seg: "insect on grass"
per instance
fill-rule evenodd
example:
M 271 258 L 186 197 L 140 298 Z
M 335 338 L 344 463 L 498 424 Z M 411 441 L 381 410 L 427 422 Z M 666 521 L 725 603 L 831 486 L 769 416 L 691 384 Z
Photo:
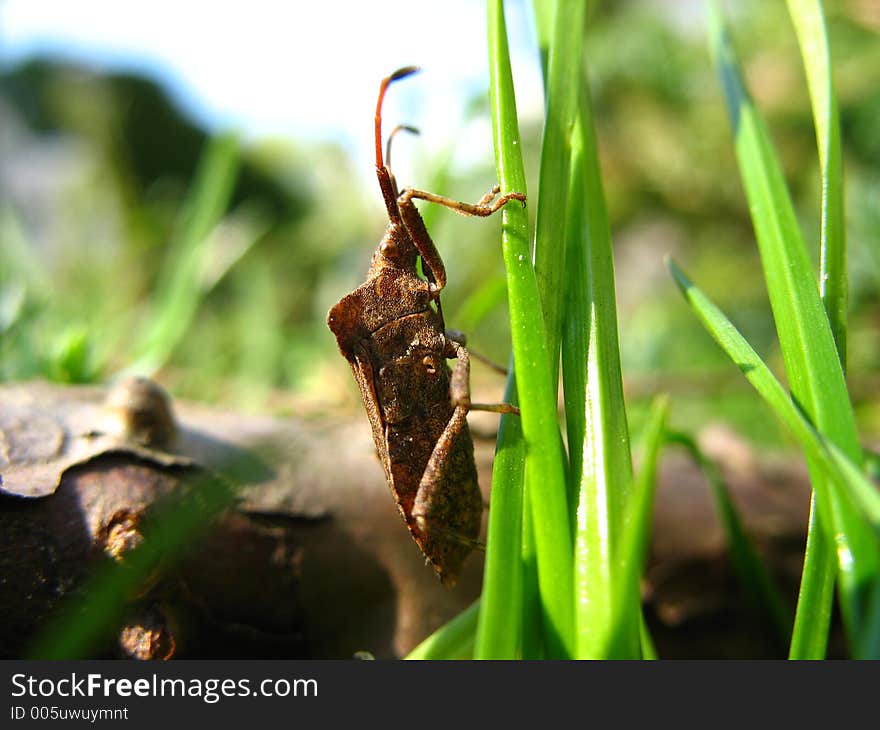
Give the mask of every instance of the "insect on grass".
M 400 192 L 383 152 L 381 105 L 389 85 L 418 71 L 416 67 L 404 67 L 381 81 L 375 116 L 376 172 L 390 221 L 372 260 L 366 281 L 331 308 L 327 322 L 352 370 L 364 403 L 386 479 L 410 533 L 442 581 L 453 584 L 466 557 L 477 544 L 483 505 L 466 417 L 470 410 L 517 412 L 510 404 L 471 404 L 469 385 L 469 354 L 461 335 L 446 330 L 439 298 L 447 280 L 444 264 L 413 201 L 420 198 L 471 216 L 489 216 L 514 199 L 526 204 L 522 193 L 500 194 L 497 186 L 473 205 L 409 187 Z M 451 370 L 445 360 L 456 359 Z M 424 277 L 418 276 L 419 259 Z

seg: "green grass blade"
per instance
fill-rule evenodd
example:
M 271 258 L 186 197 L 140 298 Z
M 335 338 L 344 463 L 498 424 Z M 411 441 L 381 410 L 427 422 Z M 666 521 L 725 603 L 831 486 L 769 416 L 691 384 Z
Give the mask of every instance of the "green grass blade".
M 611 619 L 611 606 L 614 544 L 619 534 L 632 483 L 632 466 L 623 393 L 616 314 L 612 246 L 586 77 L 583 73 L 579 115 L 572 141 L 570 202 L 567 207 L 566 306 L 562 344 L 563 385 L 570 465 L 570 480 L 574 484 L 575 538 L 575 594 L 578 658 L 601 657 L 606 648 L 604 637 Z M 638 611 L 630 624 L 636 638 Z
M 645 446 L 644 461 L 638 475 L 628 508 L 628 517 L 620 542 L 616 557 L 619 570 L 615 576 L 613 601 L 614 605 L 614 624 L 607 644 L 607 657 L 614 659 L 633 659 L 641 657 L 641 602 L 639 586 L 649 541 L 652 512 L 656 487 L 656 474 L 659 451 L 664 442 L 665 428 L 668 412 L 668 399 L 664 396 L 659 396 L 652 405 L 645 429 Z
M 668 441 L 682 446 L 702 471 L 706 479 L 718 517 L 724 532 L 732 564 L 741 582 L 755 607 L 766 614 L 774 626 L 781 641 L 787 646 L 791 639 L 793 608 L 787 602 L 765 566 L 747 533 L 727 487 L 716 464 L 704 454 L 692 437 L 686 434 L 677 432 L 666 435 Z
M 789 428 L 810 457 L 815 459 L 838 485 L 845 484 L 845 492 L 867 527 L 880 535 L 880 493 L 864 472 L 863 468 L 831 440 L 818 432 L 799 405 L 787 392 L 760 357 L 723 313 L 685 274 L 674 261 L 669 260 L 667 264 L 676 283 L 700 320 L 712 336 L 741 371 L 782 422 Z
M 575 610 L 578 658 L 602 658 L 606 647 L 603 635 L 611 621 L 612 568 L 612 546 L 609 510 L 609 475 L 606 469 L 604 435 L 602 417 L 604 409 L 598 371 L 600 364 L 596 356 L 596 321 L 592 299 L 586 211 L 582 202 L 589 199 L 585 192 L 584 153 L 582 145 L 578 143 L 573 148 L 567 230 L 569 238 L 566 269 L 567 301 L 562 342 L 562 364 L 565 416 L 570 465 L 570 481 L 577 487 L 572 493 L 572 509 L 575 515 L 574 571 L 575 589 Z
M 237 173 L 239 143 L 236 137 L 230 134 L 216 137 L 210 141 L 200 161 L 193 187 L 183 213 L 183 222 L 178 234 L 169 246 L 161 270 L 151 320 L 142 339 L 135 347 L 135 362 L 127 371 L 151 374 L 163 365 L 184 336 L 192 321 L 205 290 L 200 281 L 200 275 L 210 254 L 210 233 L 221 218 L 228 205 Z
M 873 636 L 876 623 L 880 620 L 876 615 L 877 603 L 870 598 L 880 582 L 880 567 L 877 560 L 880 550 L 880 495 L 864 473 L 861 466 L 833 442 L 820 434 L 751 347 L 723 314 L 681 271 L 673 262 L 669 262 L 670 269 L 679 287 L 703 324 L 774 411 L 798 439 L 812 468 L 811 474 L 818 497 L 837 507 L 833 516 L 836 533 L 834 542 L 842 572 L 853 584 L 853 594 L 847 598 L 860 600 L 856 622 L 848 625 L 850 642 L 857 654 L 864 655 L 866 637 Z M 794 631 L 810 631 L 810 626 L 796 622 Z M 812 645 L 808 639 L 796 637 L 802 646 Z
M 789 659 L 823 659 L 826 655 L 833 610 L 834 588 L 837 571 L 837 561 L 833 549 L 833 543 L 820 521 L 820 508 L 815 491 L 811 498 L 803 567 L 789 654 Z
M 846 366 L 848 291 L 847 258 L 840 122 L 831 69 L 830 53 L 821 0 L 788 0 L 788 7 L 797 35 L 806 72 L 816 132 L 821 175 L 820 260 L 820 290 L 842 362 Z
M 640 613 L 640 641 L 642 658 L 646 660 L 657 660 L 659 657 L 655 645 L 644 618 L 644 614 Z
M 732 123 L 739 166 L 750 207 L 787 374 L 792 394 L 821 432 L 832 436 L 837 445 L 859 464 L 861 458 L 854 418 L 841 365 L 827 316 L 819 296 L 810 261 L 769 135 L 743 84 L 734 51 L 720 15 L 717 11 L 712 15 L 711 36 L 714 57 L 719 70 Z M 841 583 L 842 610 L 851 636 L 858 635 L 863 601 L 862 578 L 874 570 L 878 557 L 845 503 L 835 501 L 835 491 L 830 492 L 831 503 L 822 502 L 829 490 L 821 490 L 818 498 L 819 522 L 827 533 L 830 529 L 840 539 L 857 541 L 845 546 L 837 545 L 838 573 Z M 829 585 L 808 592 L 824 601 L 831 600 Z M 808 459 L 814 489 L 822 475 Z M 828 545 L 824 553 L 813 551 L 817 559 L 831 560 L 832 545 Z M 826 571 L 807 570 L 804 576 L 827 575 Z M 848 523 L 851 529 L 843 529 L 843 523 Z
M 493 467 L 492 488 L 480 614 L 474 651 L 474 659 L 513 659 L 520 656 L 522 643 L 523 573 L 521 560 L 523 503 L 524 445 L 520 423 L 516 416 L 506 415 L 501 418 Z M 505 402 L 516 403 L 516 379 L 511 375 L 505 394 Z
M 544 82 L 546 86 L 549 52 L 554 26 L 554 19 L 558 3 L 554 0 L 547 1 L 543 0 L 533 0 L 532 7 Z
M 846 368 L 848 292 L 846 240 L 840 127 L 838 110 L 831 72 L 830 55 L 821 2 L 817 0 L 788 0 L 788 7 L 797 35 L 805 67 L 812 105 L 821 172 L 820 247 L 820 290 L 843 367 Z M 831 618 L 830 601 L 811 594 L 828 591 L 834 579 L 833 562 L 826 547 L 827 539 L 820 529 L 817 504 L 814 498 L 811 503 L 809 532 L 805 555 L 805 572 L 799 604 L 799 626 L 793 637 L 790 657 L 824 656 L 826 643 L 820 632 L 810 631 L 806 627 L 829 626 Z
M 522 659 L 542 659 L 546 656 L 541 602 L 533 521 L 529 490 L 524 483 L 523 498 L 522 544 L 521 558 L 523 591 L 521 618 L 522 648 Z
M 831 72 L 830 56 L 821 2 L 817 0 L 788 0 L 788 8 L 794 24 L 805 67 L 813 111 L 821 172 L 820 249 L 820 290 L 844 370 L 846 365 L 848 290 L 841 142 L 838 110 Z M 790 657 L 824 657 L 826 641 L 821 632 L 806 629 L 831 624 L 831 602 L 820 594 L 829 591 L 834 579 L 834 562 L 826 545 L 828 541 L 819 526 L 817 505 L 814 498 L 811 503 L 810 524 L 805 555 L 805 571 L 799 604 L 799 628 L 793 637 Z
M 525 444 L 520 420 L 514 416 L 503 415 L 500 421 L 495 455 L 487 534 L 487 543 L 480 611 L 474 653 L 475 659 L 511 659 L 521 656 L 524 630 L 529 627 L 531 636 L 536 621 L 524 621 L 522 541 L 523 533 L 525 461 Z M 492 76 L 506 79 L 506 92 L 512 93 L 512 79 L 503 6 L 500 2 L 487 5 L 490 64 Z M 515 99 L 511 98 L 506 107 L 507 117 L 502 125 L 516 136 L 507 135 L 496 146 L 506 150 L 505 155 L 515 155 L 514 142 L 519 143 L 518 124 L 515 114 Z M 514 362 L 512 358 L 504 400 L 514 404 L 518 402 Z M 524 184 L 524 170 L 520 156 L 518 161 L 510 160 L 506 163 L 514 165 L 512 176 Z M 528 239 L 527 221 L 519 220 L 516 235 L 522 239 Z
M 811 264 L 796 218 L 779 163 L 773 151 L 769 135 L 742 82 L 729 37 L 720 22 L 713 26 L 713 44 L 734 129 L 737 155 L 741 174 L 751 210 L 771 302 L 792 391 L 821 429 L 827 423 L 829 433 L 836 433 L 835 440 L 855 459 L 860 460 L 857 433 L 848 394 L 827 318 L 818 295 Z
M 428 637 L 412 650 L 404 659 L 411 660 L 441 660 L 470 659 L 473 655 L 474 644 L 481 601 L 477 600 L 469 607 Z
M 563 282 L 565 266 L 566 217 L 571 151 L 571 139 L 578 113 L 579 84 L 572 83 L 572 78 L 580 78 L 583 50 L 583 34 L 586 6 L 585 0 L 557 0 L 548 52 L 546 80 L 546 110 L 542 143 L 535 240 L 535 269 L 538 279 L 546 325 L 552 372 L 557 373 L 563 314 Z
M 537 561 L 530 495 L 527 482 L 524 486 L 524 515 L 522 544 L 523 584 L 524 598 L 522 620 L 523 642 L 523 658 L 536 659 L 544 658 L 546 654 L 544 647 L 542 621 L 538 588 Z M 553 0 L 546 2 L 533 2 L 532 6 L 544 85 L 546 91 L 547 65 L 553 27 L 553 19 L 557 3 Z
M 526 480 L 530 491 L 543 625 L 548 653 L 553 657 L 562 658 L 573 654 L 572 541 L 566 493 L 566 465 L 557 421 L 555 372 L 548 349 L 548 338 L 538 285 L 529 250 L 526 211 L 517 205 L 507 205 L 502 214 L 502 250 L 507 276 L 512 342 L 526 456 L 525 464 Z M 512 78 L 506 44 L 502 1 L 489 0 L 490 92 L 497 171 L 502 191 L 525 191 L 525 178 Z

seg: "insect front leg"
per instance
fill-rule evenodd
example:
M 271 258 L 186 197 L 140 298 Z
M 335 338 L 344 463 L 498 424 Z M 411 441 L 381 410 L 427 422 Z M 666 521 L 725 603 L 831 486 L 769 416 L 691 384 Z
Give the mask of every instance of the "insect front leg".
M 412 199 L 421 199 L 438 204 L 456 211 L 464 215 L 484 217 L 491 215 L 499 210 L 511 200 L 519 200 L 525 207 L 526 195 L 517 192 L 509 193 L 499 197 L 500 188 L 496 185 L 475 204 L 460 201 L 428 192 L 410 188 L 403 191 L 397 198 L 397 206 L 403 222 L 425 265 L 430 269 L 434 282 L 430 283 L 431 292 L 439 294 L 446 284 L 445 266 Z
M 398 197 L 398 208 L 403 223 L 427 270 L 430 291 L 437 297 L 446 284 L 446 271 L 442 260 L 420 214 L 411 199 L 404 193 Z
M 514 192 L 497 197 L 501 189 L 496 185 L 475 204 L 456 200 L 429 192 L 410 188 L 404 190 L 398 198 L 398 206 L 403 201 L 409 202 L 413 199 L 420 199 L 444 206 L 464 215 L 471 216 L 486 217 L 495 213 L 512 200 L 520 201 L 524 208 L 526 201 L 526 196 L 522 193 Z

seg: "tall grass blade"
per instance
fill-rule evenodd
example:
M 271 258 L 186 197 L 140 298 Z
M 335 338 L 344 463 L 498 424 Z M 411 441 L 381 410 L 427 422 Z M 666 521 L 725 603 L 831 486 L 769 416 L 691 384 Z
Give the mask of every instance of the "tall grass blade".
M 523 572 L 521 557 L 522 548 L 524 456 L 525 452 L 521 426 L 516 416 L 503 416 L 499 428 L 493 471 L 492 489 L 480 613 L 473 658 L 480 659 L 514 659 L 520 657 L 522 652 Z M 516 403 L 516 380 L 512 375 L 505 392 L 505 402 Z
M 476 600 L 473 604 L 428 637 L 412 650 L 405 658 L 409 660 L 442 660 L 469 659 L 473 657 L 474 644 L 480 610 L 480 600 Z
M 750 382 L 800 442 L 811 469 L 811 475 L 818 498 L 839 507 L 833 515 L 835 528 L 839 531 L 834 542 L 840 564 L 848 570 L 847 578 L 856 580 L 854 588 L 860 601 L 858 621 L 847 625 L 850 642 L 856 656 L 866 656 L 865 641 L 875 633 L 878 617 L 875 595 L 880 583 L 880 569 L 875 558 L 880 552 L 880 495 L 864 473 L 862 466 L 834 442 L 817 431 L 798 402 L 792 399 L 757 354 L 719 309 L 670 260 L 669 267 L 676 282 L 700 320 Z M 857 545 L 858 553 L 852 550 Z
M 744 86 L 729 36 L 717 9 L 713 14 L 710 33 L 715 61 L 720 74 L 733 127 L 739 167 L 752 214 L 767 285 L 792 395 L 823 434 L 828 434 L 851 459 L 861 464 L 861 452 L 842 368 L 827 316 L 821 301 L 808 255 L 769 135 Z M 859 635 L 863 609 L 865 577 L 873 573 L 879 558 L 847 502 L 837 500 L 835 491 L 819 488 L 823 473 L 808 459 L 812 483 L 817 492 L 818 522 L 824 533 L 835 536 L 836 544 L 811 552 L 815 559 L 832 560 L 832 552 L 837 558 L 843 614 L 851 637 Z M 805 599 L 831 602 L 830 584 L 826 581 L 817 587 L 809 586 L 799 602 L 799 613 L 806 609 L 816 616 L 826 616 L 828 611 L 801 605 Z M 827 571 L 807 569 L 804 578 L 827 576 Z M 797 616 L 794 641 L 798 642 L 800 620 Z M 803 627 L 804 631 L 817 632 L 817 627 Z M 827 633 L 827 629 L 818 628 L 819 635 Z
M 840 124 L 838 107 L 831 70 L 830 52 L 821 0 L 788 0 L 788 7 L 796 32 L 805 68 L 812 106 L 821 172 L 820 239 L 820 290 L 844 369 L 846 365 L 848 293 L 847 256 L 844 204 L 844 191 Z
M 820 291 L 844 370 L 847 362 L 847 333 L 848 285 L 841 142 L 838 110 L 831 72 L 830 56 L 821 0 L 788 0 L 788 7 L 797 35 L 806 72 L 813 112 L 821 174 L 819 277 Z M 825 648 L 811 647 L 815 634 L 810 628 L 829 624 L 831 611 L 830 600 L 821 596 L 824 591 L 829 592 L 834 579 L 835 567 L 826 539 L 820 528 L 818 507 L 814 496 L 811 502 L 810 517 L 801 594 L 798 610 L 798 629 L 794 634 L 791 650 L 791 657 L 822 656 Z
M 609 636 L 606 654 L 609 659 L 634 659 L 642 657 L 642 621 L 640 591 L 639 587 L 649 540 L 656 481 L 658 456 L 664 441 L 669 399 L 660 395 L 652 405 L 645 430 L 645 447 L 644 460 L 627 510 L 629 518 L 622 533 L 616 557 L 619 568 L 615 575 L 613 598 L 613 625 Z M 653 651 L 649 642 L 648 648 Z
M 548 347 L 548 332 L 537 281 L 529 250 L 526 211 L 515 205 L 507 205 L 502 215 L 502 250 L 507 276 L 512 341 L 525 450 L 525 474 L 530 492 L 543 626 L 548 654 L 553 657 L 564 658 L 573 655 L 572 542 L 566 493 L 566 466 L 556 415 L 556 372 Z M 490 96 L 497 170 L 502 191 L 525 191 L 525 182 L 514 92 L 508 54 L 499 44 L 506 34 L 503 24 L 503 4 L 498 0 L 489 0 L 490 34 Z
M 557 373 L 562 324 L 563 276 L 565 265 L 566 218 L 571 152 L 571 139 L 578 113 L 579 84 L 572 83 L 572 78 L 579 79 L 583 55 L 583 34 L 586 6 L 585 0 L 557 0 L 553 17 L 553 26 L 547 55 L 545 121 L 542 143 L 535 240 L 535 270 L 538 277 L 547 331 L 552 373 Z
M 570 481 L 575 486 L 572 509 L 575 515 L 575 588 L 578 652 L 580 658 L 600 658 L 607 647 L 603 638 L 611 621 L 613 551 L 621 530 L 632 484 L 632 467 L 620 365 L 611 239 L 586 76 L 583 72 L 577 122 L 572 140 L 570 200 L 567 210 L 566 301 L 562 347 L 564 397 L 570 464 Z M 637 637 L 639 611 L 629 616 L 633 639 Z

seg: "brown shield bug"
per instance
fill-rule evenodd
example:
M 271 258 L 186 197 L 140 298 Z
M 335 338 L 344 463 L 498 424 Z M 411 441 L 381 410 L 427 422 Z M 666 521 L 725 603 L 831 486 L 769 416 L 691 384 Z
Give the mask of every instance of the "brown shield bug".
M 469 355 L 461 335 L 446 331 L 439 296 L 446 283 L 445 267 L 413 201 L 420 198 L 472 216 L 489 216 L 511 200 L 526 201 L 521 192 L 499 196 L 498 186 L 474 205 L 415 189 L 398 190 L 393 174 L 383 160 L 381 121 L 382 104 L 388 85 L 419 70 L 413 66 L 400 69 L 381 81 L 375 116 L 376 171 L 389 218 L 387 230 L 374 254 L 366 282 L 341 299 L 329 312 L 328 324 L 351 367 L 366 409 L 378 453 L 400 512 L 415 541 L 443 582 L 453 584 L 465 558 L 477 544 L 483 507 L 475 466 L 473 444 L 466 419 L 469 410 L 517 412 L 513 405 L 471 404 L 469 388 Z M 446 360 L 455 358 L 454 370 L 448 367 Z M 424 278 L 417 271 L 420 257 Z

